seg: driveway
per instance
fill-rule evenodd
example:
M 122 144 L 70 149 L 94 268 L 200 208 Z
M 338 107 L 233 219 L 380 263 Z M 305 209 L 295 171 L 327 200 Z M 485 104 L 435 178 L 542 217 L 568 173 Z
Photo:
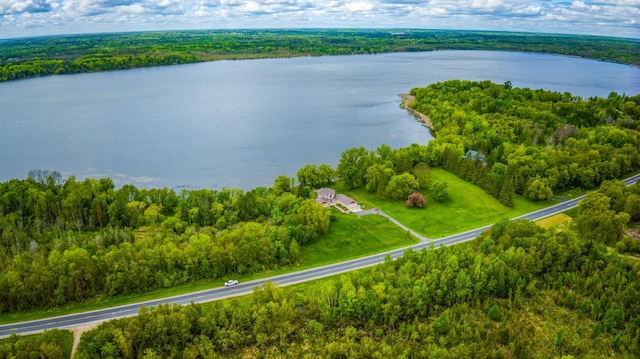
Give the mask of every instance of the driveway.
M 404 225 L 395 219 L 384 212 L 376 208 L 372 208 L 370 209 L 364 210 L 357 212 L 355 212 L 358 216 L 362 216 L 366 215 L 375 214 L 385 217 L 393 223 L 402 229 L 409 232 L 413 236 L 419 239 L 421 243 L 427 242 L 431 241 L 431 239 L 423 236 L 415 232 Z

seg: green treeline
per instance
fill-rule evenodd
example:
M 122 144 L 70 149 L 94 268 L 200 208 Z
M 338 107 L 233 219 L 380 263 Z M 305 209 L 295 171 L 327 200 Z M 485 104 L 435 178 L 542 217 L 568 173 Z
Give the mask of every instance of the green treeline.
M 139 316 L 103 323 L 96 329 L 84 334 L 78 348 L 77 358 L 213 358 L 232 357 L 431 358 L 461 358 L 640 357 L 640 267 L 637 261 L 625 258 L 607 250 L 602 243 L 583 240 L 572 229 L 545 230 L 526 220 L 509 221 L 504 220 L 469 244 L 417 252 L 409 251 L 400 259 L 386 262 L 371 269 L 342 275 L 297 292 L 275 287 L 268 283 L 262 288 L 256 288 L 253 295 L 204 305 L 170 306 L 141 310 Z
M 271 188 L 260 188 L 246 192 L 234 189 L 210 190 L 184 190 L 178 194 L 170 189 L 138 189 L 128 184 L 116 190 L 110 179 L 76 181 L 73 177 L 63 181 L 56 172 L 35 171 L 26 180 L 11 180 L 0 185 L 0 313 L 34 308 L 58 306 L 100 296 L 109 297 L 130 293 L 138 293 L 177 285 L 202 279 L 222 277 L 232 273 L 254 273 L 297 263 L 301 247 L 329 231 L 330 211 L 309 198 L 309 188 L 290 188 L 290 180 L 282 175 Z
M 219 30 L 124 33 L 7 39 L 0 39 L 0 81 L 6 81 L 48 75 L 104 71 L 229 59 L 247 59 L 285 57 L 383 53 L 395 52 L 446 50 L 494 50 L 551 53 L 609 61 L 640 66 L 640 47 L 637 39 L 568 35 L 499 32 L 482 32 L 439 30 L 381 30 L 363 29 L 301 30 Z
M 336 180 L 336 172 L 331 166 L 307 164 L 297 172 L 297 179 L 279 176 L 270 188 L 261 187 L 246 192 L 238 189 L 202 190 L 184 190 L 178 193 L 171 189 L 139 189 L 129 184 L 117 189 L 109 178 L 78 180 L 74 177 L 64 180 L 58 172 L 33 170 L 25 180 L 14 179 L 0 184 L 0 312 L 11 312 L 36 308 L 46 308 L 133 293 L 141 293 L 206 279 L 223 278 L 232 274 L 256 273 L 297 264 L 301 258 L 301 247 L 327 233 L 332 217 L 330 211 L 314 201 L 315 194 L 311 189 L 331 184 Z M 395 150 L 382 145 L 396 161 L 406 161 L 406 149 Z
M 571 188 L 594 189 L 601 183 L 640 169 L 640 95 L 630 96 L 612 93 L 606 98 L 597 97 L 585 99 L 565 93 L 511 87 L 510 82 L 500 85 L 488 81 L 478 82 L 453 80 L 411 90 L 415 98 L 409 106 L 430 117 L 437 137 L 429 142 L 425 162 L 430 166 L 440 166 L 481 187 L 508 206 L 513 206 L 513 193 L 523 195 L 532 200 L 547 200 L 556 192 Z

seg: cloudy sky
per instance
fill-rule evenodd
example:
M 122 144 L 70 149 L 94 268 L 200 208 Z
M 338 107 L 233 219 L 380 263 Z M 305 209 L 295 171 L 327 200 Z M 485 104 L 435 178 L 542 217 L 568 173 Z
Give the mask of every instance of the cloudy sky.
M 375 0 L 255 0 L 251 1 L 233 0 L 0 0 L 0 38 L 63 34 L 150 30 L 185 29 L 268 28 L 316 28 L 320 27 L 343 28 L 404 28 L 502 30 L 605 35 L 640 38 L 640 0 Z

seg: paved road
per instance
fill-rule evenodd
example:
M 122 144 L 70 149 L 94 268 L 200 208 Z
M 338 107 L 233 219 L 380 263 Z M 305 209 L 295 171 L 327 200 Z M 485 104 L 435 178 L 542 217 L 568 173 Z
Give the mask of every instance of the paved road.
M 435 248 L 472 240 L 491 226 L 490 225 L 469 231 L 430 241 L 426 241 L 424 237 L 416 236 L 422 241 L 418 244 L 412 246 L 357 259 L 325 266 L 244 283 L 228 288 L 223 287 L 166 298 L 116 307 L 69 315 L 25 322 L 2 325 L 0 327 L 0 338 L 6 337 L 13 333 L 20 334 L 38 333 L 48 329 L 59 328 L 72 328 L 103 321 L 137 315 L 141 306 L 152 307 L 165 303 L 185 305 L 194 302 L 199 303 L 248 294 L 252 292 L 254 287 L 263 285 L 268 280 L 283 286 L 325 277 L 371 266 L 381 263 L 388 254 L 393 259 L 400 258 L 407 249 L 419 250 L 423 248 L 428 248 L 433 244 Z M 538 220 L 564 211 L 576 207 L 582 196 L 541 210 L 517 217 L 533 220 Z M 640 180 L 640 174 L 625 180 L 628 186 Z M 393 220 L 392 221 L 404 228 L 404 226 Z

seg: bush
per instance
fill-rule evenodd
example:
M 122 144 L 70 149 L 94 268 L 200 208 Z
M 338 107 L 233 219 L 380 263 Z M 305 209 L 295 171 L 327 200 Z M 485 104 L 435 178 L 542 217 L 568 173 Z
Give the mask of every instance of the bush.
M 442 181 L 434 182 L 431 189 L 434 199 L 439 202 L 443 202 L 447 200 L 449 196 L 448 191 L 448 186 L 446 182 Z
M 426 203 L 426 201 L 423 195 L 419 193 L 413 193 L 408 196 L 408 198 L 406 202 L 407 207 L 423 207 Z

